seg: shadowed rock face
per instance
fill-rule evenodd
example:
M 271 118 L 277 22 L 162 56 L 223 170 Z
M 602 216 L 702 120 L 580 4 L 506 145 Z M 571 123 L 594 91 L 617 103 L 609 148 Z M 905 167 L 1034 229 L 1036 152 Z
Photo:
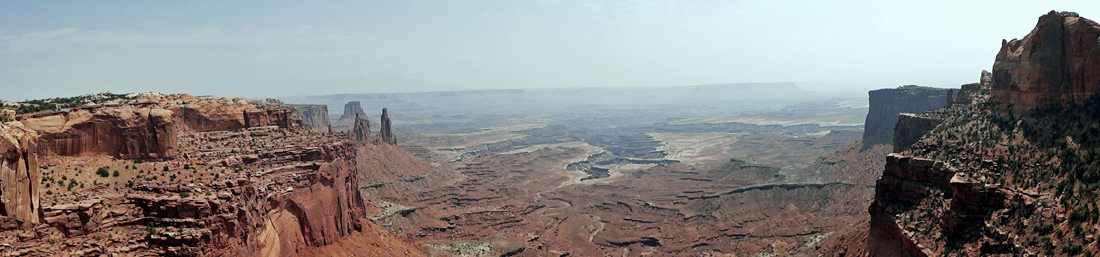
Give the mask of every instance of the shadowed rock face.
M 1100 25 L 1091 20 L 1079 17 L 1075 12 L 1051 12 L 1040 17 L 1035 28 L 1025 38 L 1002 42 L 1002 46 L 997 55 L 993 70 L 992 100 L 997 103 L 1009 105 L 1011 110 L 1015 112 L 1025 111 L 1038 107 L 1079 103 L 1100 89 L 1100 51 L 1098 45 L 1100 38 Z
M 867 149 L 876 144 L 892 144 L 895 124 L 898 119 L 898 115 L 902 113 L 918 113 L 943 107 L 947 105 L 946 101 L 948 89 L 911 86 L 904 86 L 894 89 L 882 89 L 869 92 L 869 111 L 866 119 L 862 151 Z
M 903 113 L 898 116 L 897 122 L 895 126 L 895 130 L 893 142 L 893 152 L 899 152 L 906 149 L 911 145 L 919 141 L 924 134 L 938 126 L 942 121 L 933 118 L 923 117 L 909 113 Z
M 381 123 L 381 127 L 378 136 L 382 142 L 390 144 L 397 144 L 396 139 L 391 130 L 391 121 L 389 117 L 387 108 L 383 108 L 382 114 L 380 119 Z
M 323 133 L 325 132 L 329 132 L 331 125 L 328 113 L 327 105 L 290 105 L 294 110 L 295 116 L 296 114 L 295 122 L 301 126 L 305 126 L 314 131 Z
M 40 211 L 39 198 L 39 182 L 41 175 L 38 170 L 37 149 L 37 136 L 35 132 L 15 126 L 0 125 L 0 177 L 0 210 L 2 215 L 22 222 L 37 223 L 41 222 L 38 215 Z

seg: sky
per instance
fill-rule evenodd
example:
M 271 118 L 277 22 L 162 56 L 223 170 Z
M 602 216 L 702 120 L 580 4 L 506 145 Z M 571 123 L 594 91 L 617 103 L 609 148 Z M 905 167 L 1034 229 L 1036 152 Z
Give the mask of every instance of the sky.
M 794 82 L 804 89 L 816 91 L 842 90 L 857 91 L 911 84 L 950 88 L 977 81 L 981 70 L 990 70 L 1002 39 L 1022 38 L 1034 27 L 1038 17 L 1052 10 L 1077 12 L 1084 18 L 1100 17 L 1100 1 L 646 1 L 503 0 L 499 1 L 4 1 L 0 1 L 0 99 L 13 101 L 111 91 L 115 93 L 156 92 L 257 98 L 348 93 L 380 93 L 491 89 L 587 87 L 655 87 L 750 82 Z

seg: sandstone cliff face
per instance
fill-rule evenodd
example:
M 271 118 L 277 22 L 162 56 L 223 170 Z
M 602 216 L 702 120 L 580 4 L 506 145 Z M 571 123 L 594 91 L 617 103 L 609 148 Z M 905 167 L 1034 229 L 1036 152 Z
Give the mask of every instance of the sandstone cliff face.
M 869 110 L 865 124 L 862 150 L 865 150 L 876 144 L 892 144 L 895 124 L 900 113 L 918 113 L 943 107 L 947 105 L 947 89 L 912 86 L 905 86 L 894 89 L 882 89 L 869 92 Z
M 23 222 L 40 223 L 39 214 L 40 210 L 39 187 L 38 181 L 42 178 L 38 170 L 39 166 L 37 158 L 37 135 L 34 131 L 23 129 L 20 124 L 11 124 L 14 126 L 0 125 L 0 155 L 4 159 L 0 159 L 0 206 L 1 215 Z
M 25 117 L 21 121 L 27 128 L 41 133 L 39 150 L 41 155 L 53 155 L 74 156 L 86 153 L 101 153 L 127 159 L 142 158 L 170 158 L 176 155 L 176 134 L 178 130 L 172 111 L 148 106 L 131 106 L 88 108 L 34 117 Z
M 1011 110 L 1017 112 L 1027 111 L 1033 108 L 1054 105 L 1064 105 L 1081 102 L 1100 90 L 1100 50 L 1098 46 L 1100 35 L 1100 24 L 1080 17 L 1075 12 L 1051 12 L 1040 17 L 1036 26 L 1029 34 L 1022 39 L 1002 42 L 1002 46 L 996 57 L 993 69 L 993 100 L 997 103 L 1010 105 Z
M 78 156 L 88 154 L 105 154 L 124 159 L 156 159 L 171 158 L 177 155 L 178 133 L 197 132 L 254 127 L 275 126 L 286 128 L 292 126 L 293 109 L 274 105 L 264 105 L 261 101 L 220 98 L 195 98 L 188 95 L 171 95 L 145 99 L 137 103 L 90 107 L 18 118 L 28 129 L 37 131 L 41 135 L 39 145 L 41 155 Z
M 297 116 L 294 122 L 302 126 L 305 126 L 314 131 L 323 133 L 330 132 L 331 126 L 327 105 L 290 105 L 294 110 L 294 112 Z

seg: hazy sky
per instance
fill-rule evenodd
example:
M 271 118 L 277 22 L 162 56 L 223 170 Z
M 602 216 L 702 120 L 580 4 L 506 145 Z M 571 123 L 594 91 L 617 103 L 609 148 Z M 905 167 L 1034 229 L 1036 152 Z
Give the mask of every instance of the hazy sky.
M 13 100 L 85 94 L 108 90 L 118 93 L 151 91 L 260 98 L 297 95 L 510 88 L 668 86 L 744 82 L 795 82 L 811 91 L 828 87 L 859 89 L 907 84 L 953 86 L 976 81 L 981 70 L 990 69 L 1002 39 L 1021 38 L 1033 28 L 1038 17 L 1053 9 L 1075 11 L 1087 18 L 1100 18 L 1100 1 L 880 1 L 614 1 L 505 1 L 257 1 L 253 2 L 143 1 L 4 1 L 0 2 L 0 99 Z

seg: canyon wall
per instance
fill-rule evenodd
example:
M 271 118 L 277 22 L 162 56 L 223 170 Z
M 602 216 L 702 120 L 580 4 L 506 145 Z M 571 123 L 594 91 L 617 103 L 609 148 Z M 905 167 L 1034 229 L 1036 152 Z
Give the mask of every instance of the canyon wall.
M 34 131 L 23 129 L 19 123 L 10 125 L 0 125 L 0 172 L 0 209 L 5 228 L 9 226 L 7 220 L 12 219 L 20 222 L 39 223 L 40 201 L 40 187 L 38 182 L 42 178 L 38 170 L 39 166 L 37 158 L 37 135 Z
M 353 235 L 389 233 L 375 225 L 367 225 L 366 210 L 358 178 L 358 147 L 345 136 L 271 126 L 179 134 L 180 155 L 189 157 L 156 162 L 116 161 L 136 170 L 140 164 L 145 175 L 181 176 L 180 180 L 139 180 L 124 187 L 119 184 L 99 184 L 88 189 L 70 188 L 72 192 L 51 201 L 57 203 L 38 208 L 39 181 L 45 181 L 38 175 L 34 149 L 36 142 L 35 131 L 0 125 L 0 149 L 8 156 L 0 165 L 0 176 L 4 184 L 2 195 L 5 218 L 0 223 L 0 242 L 11 244 L 11 254 L 52 253 L 67 255 L 117 254 L 143 256 L 297 256 L 320 247 L 335 244 Z M 88 160 L 80 157 L 53 156 L 50 167 Z M 232 171 L 223 176 L 192 176 L 187 183 L 181 178 L 193 174 L 205 174 L 219 170 Z M 85 243 L 67 244 L 49 244 L 44 242 L 57 240 Z M 258 145 L 250 142 L 280 142 L 275 145 Z M 18 222 L 43 223 L 37 226 L 23 226 Z M 360 246 L 376 252 L 379 245 Z M 69 165 L 54 171 L 74 170 Z M 383 144 L 398 152 L 404 152 L 395 146 Z M 387 239 L 394 244 L 401 244 L 400 239 Z M 382 159 L 376 165 L 386 165 L 388 160 Z M 106 192 L 125 189 L 124 194 Z M 328 247 L 326 252 L 341 251 Z
M 77 109 L 51 114 L 28 117 L 22 117 L 21 121 L 28 129 L 36 131 L 41 134 L 39 141 L 39 155 L 49 155 L 75 156 L 87 153 L 101 153 L 127 159 L 146 158 L 153 159 L 174 157 L 176 153 L 178 127 L 172 111 L 155 107 L 127 105 L 126 106 Z
M 900 113 L 918 113 L 947 106 L 947 89 L 913 86 L 903 86 L 895 89 L 882 89 L 869 92 L 869 111 L 866 119 L 862 150 L 866 150 L 877 144 L 892 144 L 895 124 Z
M 294 121 L 298 125 L 305 126 L 314 131 L 323 133 L 330 132 L 331 126 L 327 105 L 287 105 L 294 109 L 294 112 L 297 116 Z
M 178 134 L 183 133 L 270 126 L 285 128 L 293 126 L 293 109 L 276 105 L 266 105 L 261 101 L 221 98 L 195 98 L 188 95 L 169 95 L 155 101 L 149 99 L 136 103 L 106 105 L 72 109 L 58 112 L 19 117 L 19 121 L 28 129 L 36 131 L 40 134 L 39 142 L 40 154 L 45 155 L 76 156 L 87 154 L 105 154 L 124 159 L 155 159 L 172 158 L 177 155 Z
M 992 97 L 994 102 L 1007 105 L 1011 111 L 1018 113 L 1037 107 L 1056 105 L 1066 105 L 1083 102 L 1100 90 L 1100 50 L 1098 46 L 1100 35 L 1100 25 L 1093 21 L 1079 17 L 1077 13 L 1053 11 L 1039 18 L 1036 27 L 1022 39 L 1014 39 L 1010 41 L 1002 41 L 1002 46 L 996 57 L 993 69 Z
M 909 113 L 903 113 L 898 116 L 896 124 L 894 127 L 893 148 L 893 152 L 899 152 L 908 148 L 913 144 L 920 140 L 923 135 L 943 122 L 935 118 L 925 117 Z

